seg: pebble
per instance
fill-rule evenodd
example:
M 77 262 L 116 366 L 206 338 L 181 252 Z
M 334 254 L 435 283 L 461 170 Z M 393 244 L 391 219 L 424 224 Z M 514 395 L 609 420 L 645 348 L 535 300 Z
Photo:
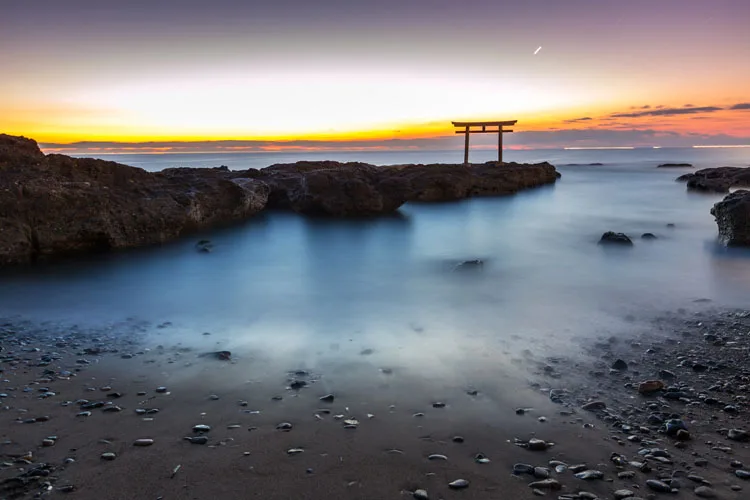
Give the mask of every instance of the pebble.
M 328 394 L 319 398 L 320 401 L 324 402 L 331 403 L 334 401 L 335 397 L 333 394 Z
M 604 475 L 601 471 L 595 470 L 587 470 L 582 472 L 574 474 L 576 478 L 584 480 L 593 480 L 602 479 Z
M 42 440 L 42 446 L 46 447 L 50 447 L 55 445 L 56 441 L 53 439 L 47 438 Z
M 635 493 L 633 491 L 625 489 L 621 489 L 614 492 L 614 496 L 616 500 L 621 500 L 626 498 L 630 498 L 635 496 Z
M 651 489 L 658 492 L 669 493 L 673 490 L 670 486 L 663 482 L 658 480 L 651 479 L 646 481 L 646 485 Z
M 736 470 L 735 473 L 736 477 L 740 478 L 741 479 L 746 480 L 750 479 L 750 473 L 749 471 L 741 470 Z
M 730 440 L 741 442 L 745 442 L 750 440 L 750 434 L 746 431 L 738 429 L 731 429 L 728 431 L 727 438 Z
M 518 463 L 513 466 L 513 474 L 517 475 L 524 474 L 533 474 L 535 467 L 528 464 Z
M 528 449 L 534 451 L 542 451 L 547 449 L 550 445 L 545 441 L 537 438 L 533 438 L 528 441 Z
M 636 473 L 633 471 L 623 471 L 618 473 L 618 478 L 621 479 L 630 479 L 635 477 Z
M 293 428 L 292 424 L 288 422 L 281 422 L 283 423 L 279 423 L 276 427 L 277 430 L 289 431 L 290 430 Z
M 304 450 L 300 448 L 292 448 L 288 450 L 287 449 L 287 454 L 290 455 L 294 455 L 299 454 L 304 452 Z
M 462 443 L 464 442 L 464 438 L 461 436 L 454 436 L 452 439 L 453 442 L 458 443 Z
M 203 433 L 211 431 L 211 427 L 207 425 L 203 424 L 200 424 L 193 426 L 192 431 L 195 433 Z
M 528 486 L 532 488 L 540 489 L 545 490 L 543 489 L 550 490 L 557 490 L 561 489 L 562 485 L 557 480 L 553 479 L 544 479 L 544 480 L 532 482 Z
M 716 492 L 712 489 L 706 486 L 699 486 L 694 491 L 695 495 L 702 498 L 714 498 L 717 496 Z
M 470 482 L 464 479 L 458 479 L 448 483 L 448 486 L 452 489 L 464 489 L 468 487 Z
M 593 401 L 595 402 L 590 402 L 583 405 L 581 409 L 588 411 L 594 411 L 606 409 L 606 403 L 605 403 L 601 401 Z
M 161 387 L 157 387 L 155 390 L 156 393 L 165 393 L 168 391 L 167 387 L 163 386 L 159 386 Z
M 418 489 L 413 492 L 413 495 L 414 499 L 419 500 L 429 500 L 429 497 L 427 491 L 422 489 Z
M 545 479 L 549 478 L 550 474 L 550 473 L 549 469 L 542 467 L 534 467 L 533 474 L 535 478 L 541 479 Z
M 150 446 L 154 444 L 154 440 L 152 439 L 146 438 L 142 438 L 134 441 L 133 445 L 136 446 L 142 446 L 140 447 L 146 446 Z
M 665 385 L 662 381 L 658 380 L 651 380 L 645 381 L 640 383 L 638 387 L 638 392 L 642 394 L 650 394 L 659 391 L 663 389 Z
M 202 436 L 195 436 L 185 437 L 184 439 L 188 441 L 193 444 L 197 444 L 202 445 L 207 444 L 208 440 L 208 437 L 204 435 L 200 435 Z
M 211 400 L 215 401 L 220 399 L 221 398 L 217 395 L 214 394 L 210 395 L 208 399 Z
M 435 402 L 432 404 L 433 408 L 445 408 L 446 406 L 447 405 L 443 402 Z
M 115 460 L 116 456 L 116 454 L 112 452 L 106 452 L 101 454 L 100 458 L 104 460 L 110 461 Z
M 483 455 L 484 454 L 478 453 L 474 458 L 475 462 L 482 464 L 490 463 L 490 459 Z
M 440 454 L 432 454 L 427 457 L 428 460 L 437 460 L 446 461 L 448 460 L 447 456 Z

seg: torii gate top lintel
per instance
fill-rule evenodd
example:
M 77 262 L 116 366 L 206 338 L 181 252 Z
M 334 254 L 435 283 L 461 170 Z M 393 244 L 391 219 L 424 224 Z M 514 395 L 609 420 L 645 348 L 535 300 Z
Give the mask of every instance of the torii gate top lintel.
M 502 138 L 503 133 L 509 133 L 514 131 L 503 128 L 507 126 L 512 126 L 516 124 L 518 120 L 508 120 L 506 121 L 498 121 L 452 122 L 453 126 L 457 128 L 463 128 L 463 130 L 456 130 L 455 134 L 465 134 L 465 142 L 464 163 L 468 165 L 469 151 L 469 135 L 473 133 L 498 133 L 498 162 L 502 162 L 503 143 Z

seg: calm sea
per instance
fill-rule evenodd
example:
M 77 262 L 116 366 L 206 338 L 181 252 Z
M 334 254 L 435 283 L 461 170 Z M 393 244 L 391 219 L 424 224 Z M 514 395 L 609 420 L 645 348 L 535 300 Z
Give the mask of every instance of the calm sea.
M 198 235 L 167 245 L 4 273 L 0 278 L 0 314 L 55 321 L 108 322 L 134 317 L 156 322 L 171 321 L 175 326 L 159 334 L 195 343 L 203 341 L 198 332 L 212 331 L 211 341 L 232 350 L 263 349 L 272 355 L 290 355 L 310 365 L 357 354 L 364 347 L 407 365 L 427 359 L 445 364 L 463 363 L 480 355 L 504 355 L 510 338 L 521 338 L 531 346 L 566 347 L 573 337 L 617 334 L 660 312 L 698 308 L 697 299 L 711 299 L 716 306 L 747 306 L 750 298 L 750 250 L 726 249 L 716 243 L 717 228 L 708 209 L 723 196 L 690 193 L 674 178 L 691 169 L 656 169 L 663 162 L 688 162 L 700 167 L 750 166 L 750 149 L 653 149 L 506 152 L 506 160 L 523 162 L 550 161 L 563 173 L 557 184 L 508 197 L 477 199 L 441 204 L 407 204 L 397 216 L 365 220 L 312 219 L 286 213 L 266 213 L 238 227 Z M 358 160 L 377 164 L 458 161 L 461 152 L 359 152 L 355 153 L 120 155 L 105 158 L 152 170 L 176 166 L 200 167 L 226 165 L 236 170 L 304 159 Z M 596 243 L 607 229 L 635 236 L 634 248 L 603 248 Z M 484 259 L 484 270 L 476 273 L 452 273 L 454 263 L 467 259 Z M 196 253 L 193 244 L 199 238 L 210 238 L 216 246 L 212 254 Z M 473 161 L 491 160 L 493 152 L 473 152 Z M 659 240 L 643 241 L 638 238 L 644 231 L 656 234 Z

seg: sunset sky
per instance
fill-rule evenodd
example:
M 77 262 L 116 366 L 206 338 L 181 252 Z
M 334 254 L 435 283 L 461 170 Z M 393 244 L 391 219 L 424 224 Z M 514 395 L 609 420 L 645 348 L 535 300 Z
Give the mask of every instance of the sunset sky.
M 37 0 L 4 2 L 0 12 L 0 132 L 32 137 L 52 150 L 80 141 L 92 142 L 78 148 L 165 150 L 312 148 L 343 147 L 360 148 L 461 147 L 461 138 L 453 135 L 450 120 L 517 119 L 519 123 L 507 144 L 523 147 L 732 144 L 750 144 L 750 0 L 372 0 L 276 0 L 265 2 L 250 0 Z M 242 142 L 210 143 L 221 139 Z

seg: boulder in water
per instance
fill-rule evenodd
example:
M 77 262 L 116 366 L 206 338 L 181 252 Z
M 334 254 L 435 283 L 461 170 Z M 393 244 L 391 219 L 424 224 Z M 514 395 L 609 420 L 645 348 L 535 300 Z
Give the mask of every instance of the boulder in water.
M 609 231 L 604 233 L 599 241 L 599 244 L 606 244 L 627 246 L 631 246 L 633 245 L 632 241 L 626 234 L 622 233 L 616 233 L 612 231 Z
M 719 231 L 719 237 L 722 242 L 727 245 L 738 246 L 750 246 L 750 191 L 746 190 L 740 190 L 726 196 L 723 200 L 715 204 L 710 213 L 715 216 Z

